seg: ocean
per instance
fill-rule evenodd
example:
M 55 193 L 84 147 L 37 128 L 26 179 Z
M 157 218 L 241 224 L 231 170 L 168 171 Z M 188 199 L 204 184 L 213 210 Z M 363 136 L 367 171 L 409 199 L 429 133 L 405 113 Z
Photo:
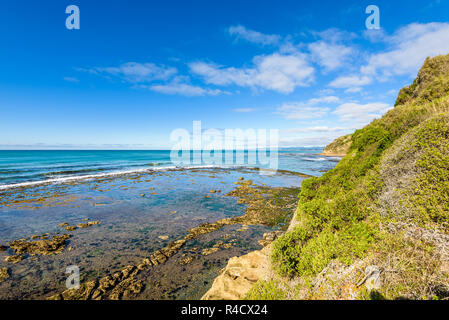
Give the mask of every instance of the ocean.
M 61 182 L 87 178 L 96 178 L 104 176 L 145 171 L 171 169 L 177 168 L 170 160 L 170 150 L 141 150 L 137 151 L 123 150 L 34 150 L 32 151 L 0 151 L 0 190 L 6 189 L 17 186 L 24 186 L 48 182 Z M 314 176 L 318 176 L 333 167 L 340 158 L 332 157 L 325 157 L 317 155 L 321 152 L 322 148 L 295 148 L 293 149 L 283 149 L 279 151 L 279 160 L 278 169 L 299 172 Z M 211 167 L 208 165 L 199 163 L 198 167 Z M 256 165 L 246 165 L 242 166 L 258 166 Z M 246 158 L 249 152 L 245 152 Z M 221 167 L 230 167 L 224 165 Z M 188 165 L 191 167 L 196 165 Z
M 207 164 L 176 166 L 170 160 L 170 151 L 0 151 L 0 249 L 0 269 L 8 270 L 10 278 L 0 283 L 0 299 L 45 299 L 66 290 L 66 268 L 76 266 L 79 270 L 82 283 L 95 281 L 131 266 L 137 267 L 156 252 L 165 248 L 176 241 L 184 241 L 184 246 L 162 263 L 140 272 L 134 281 L 140 281 L 143 289 L 130 298 L 137 299 L 199 299 L 210 287 L 217 274 L 232 256 L 239 256 L 261 248 L 260 241 L 265 233 L 285 229 L 297 205 L 297 196 L 306 175 L 319 176 L 336 165 L 339 159 L 320 156 L 321 148 L 282 149 L 279 153 L 279 171 L 272 175 L 263 175 L 251 165 L 212 166 Z M 233 223 L 191 238 L 190 230 L 225 219 L 238 218 L 245 214 L 249 204 L 242 200 L 246 197 L 259 206 L 260 213 L 276 205 L 280 213 L 283 209 L 288 214 L 273 223 Z M 24 242 L 28 244 L 61 236 L 69 237 L 60 251 L 53 254 L 17 253 L 10 243 Z M 241 199 L 234 192 L 243 184 L 248 194 Z M 262 197 L 256 200 L 250 196 L 253 190 L 260 190 Z M 21 260 L 17 262 L 8 261 L 12 256 Z M 271 192 L 273 198 L 265 198 Z M 279 196 L 279 191 L 288 196 Z

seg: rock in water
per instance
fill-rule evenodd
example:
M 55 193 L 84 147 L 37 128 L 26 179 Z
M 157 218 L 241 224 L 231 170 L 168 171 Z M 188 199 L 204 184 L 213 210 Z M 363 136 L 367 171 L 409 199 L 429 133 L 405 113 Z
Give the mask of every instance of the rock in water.
M 19 255 L 10 255 L 12 256 L 7 256 L 5 259 L 6 262 L 14 263 L 14 264 L 19 262 L 23 260 L 23 256 Z
M 9 278 L 10 277 L 9 273 L 8 268 L 1 268 L 0 271 L 0 283 Z

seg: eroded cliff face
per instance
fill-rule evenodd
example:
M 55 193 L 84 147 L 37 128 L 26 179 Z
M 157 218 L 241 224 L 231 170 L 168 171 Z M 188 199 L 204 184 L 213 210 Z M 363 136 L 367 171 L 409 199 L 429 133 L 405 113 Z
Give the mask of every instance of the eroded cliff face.
M 346 155 L 349 150 L 350 147 L 352 142 L 351 135 L 346 135 L 336 139 L 331 143 L 325 147 L 321 155 L 328 156 L 337 156 L 342 157 Z

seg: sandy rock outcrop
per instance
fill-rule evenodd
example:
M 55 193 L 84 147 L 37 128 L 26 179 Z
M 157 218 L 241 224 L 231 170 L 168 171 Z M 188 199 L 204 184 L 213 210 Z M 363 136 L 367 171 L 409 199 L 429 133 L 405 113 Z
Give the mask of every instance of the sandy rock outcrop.
M 214 281 L 212 286 L 206 294 L 202 298 L 202 300 L 237 300 L 242 298 L 258 280 L 268 278 L 271 271 L 270 266 L 270 259 L 271 245 L 269 245 L 260 250 L 254 251 L 239 257 L 234 257 L 229 260 L 227 266 L 223 269 L 218 277 Z

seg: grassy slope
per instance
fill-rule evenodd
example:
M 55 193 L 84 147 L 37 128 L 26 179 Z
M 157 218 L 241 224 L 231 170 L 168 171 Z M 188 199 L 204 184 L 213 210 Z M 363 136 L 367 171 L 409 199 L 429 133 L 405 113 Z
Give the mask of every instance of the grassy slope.
M 318 293 L 310 283 L 333 261 L 344 267 L 361 260 L 395 270 L 383 272 L 383 286 L 377 296 L 388 298 L 440 298 L 449 296 L 447 286 L 447 276 L 442 255 L 446 253 L 438 245 L 449 232 L 449 55 L 426 60 L 413 84 L 401 90 L 394 109 L 352 135 L 352 144 L 348 153 L 335 168 L 318 178 L 311 178 L 303 182 L 298 205 L 297 216 L 300 222 L 294 229 L 277 240 L 274 244 L 272 263 L 280 276 L 302 280 L 292 290 L 302 295 L 290 294 L 290 298 L 338 298 L 343 290 L 334 290 L 334 295 L 325 295 L 329 290 Z M 260 295 L 251 292 L 249 297 L 260 298 L 270 296 L 259 282 L 257 292 L 266 292 Z M 354 289 L 358 298 L 370 297 L 362 290 Z M 418 231 L 427 236 L 411 236 Z M 342 282 L 336 281 L 335 286 L 343 286 Z M 437 235 L 428 237 L 429 231 Z M 271 281 L 268 287 L 274 287 Z
M 351 135 L 345 135 L 334 140 L 333 142 L 326 146 L 321 155 L 338 156 L 342 156 L 346 155 L 350 147 L 351 143 Z

